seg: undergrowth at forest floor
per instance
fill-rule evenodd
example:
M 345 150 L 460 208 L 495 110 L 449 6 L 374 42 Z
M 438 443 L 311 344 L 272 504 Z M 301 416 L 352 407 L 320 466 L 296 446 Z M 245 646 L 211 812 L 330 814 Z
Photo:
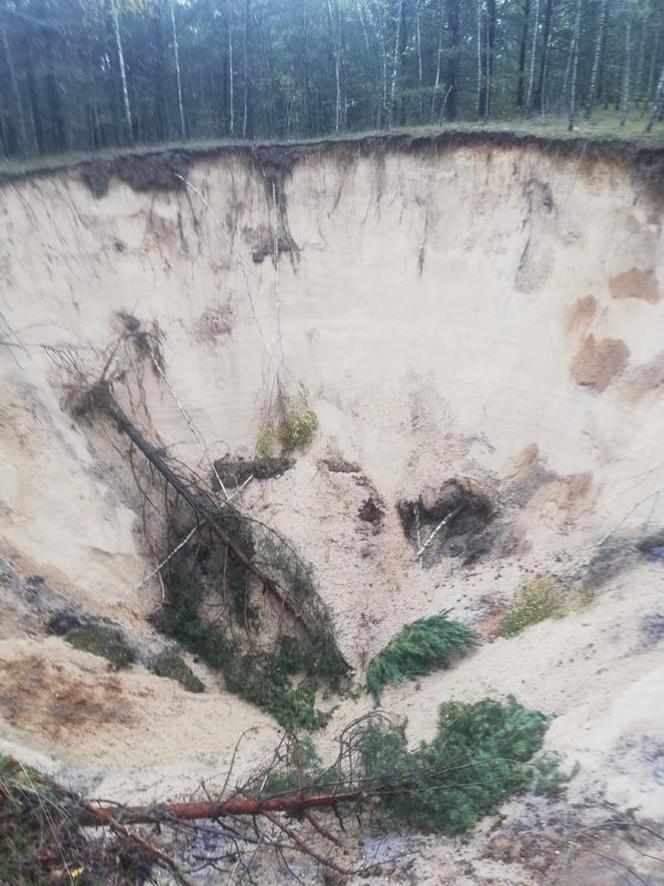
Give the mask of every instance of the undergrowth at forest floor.
M 448 668 L 453 657 L 466 654 L 477 645 L 477 635 L 473 630 L 458 622 L 447 618 L 447 612 L 421 619 L 404 626 L 398 634 L 393 637 L 385 648 L 370 660 L 367 668 L 366 681 L 367 690 L 378 705 L 384 685 L 390 682 L 400 683 L 412 678 L 426 675 L 436 670 Z

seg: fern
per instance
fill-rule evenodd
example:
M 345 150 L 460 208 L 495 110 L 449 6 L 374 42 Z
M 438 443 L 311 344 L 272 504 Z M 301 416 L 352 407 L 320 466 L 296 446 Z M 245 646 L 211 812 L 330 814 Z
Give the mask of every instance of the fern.
M 428 674 L 438 669 L 448 668 L 453 656 L 468 653 L 477 644 L 477 636 L 473 630 L 458 622 L 447 618 L 447 612 L 434 616 L 420 619 L 405 626 L 369 663 L 366 676 L 366 688 L 378 705 L 385 683 L 402 683 L 408 679 Z

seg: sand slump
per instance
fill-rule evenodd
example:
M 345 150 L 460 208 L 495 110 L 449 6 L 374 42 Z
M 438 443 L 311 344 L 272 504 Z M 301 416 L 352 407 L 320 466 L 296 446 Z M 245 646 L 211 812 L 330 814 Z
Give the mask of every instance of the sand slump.
M 387 709 L 411 716 L 411 737 L 427 734 L 435 705 L 451 694 L 468 699 L 511 693 L 557 717 L 551 746 L 583 757 L 588 782 L 612 782 L 620 741 L 633 741 L 634 762 L 613 782 L 616 802 L 644 802 L 652 812 L 663 799 L 638 743 L 659 729 L 656 712 L 636 716 L 627 703 L 633 684 L 649 699 L 660 647 L 642 645 L 641 618 L 658 623 L 660 564 L 648 561 L 632 574 L 634 541 L 664 525 L 661 393 L 664 254 L 660 221 L 659 152 L 470 134 L 462 137 L 370 140 L 126 159 L 5 181 L 0 192 L 0 451 L 0 553 L 23 578 L 38 576 L 74 609 L 112 620 L 156 643 L 147 619 L 162 597 L 157 579 L 141 584 L 163 552 L 146 546 L 144 528 L 158 526 L 161 502 L 147 506 L 135 483 L 136 462 L 112 423 L 78 424 L 64 406 L 70 386 L 98 377 L 110 359 L 117 401 L 146 438 L 209 483 L 213 462 L 230 492 L 241 488 L 240 507 L 280 532 L 312 566 L 318 589 L 330 608 L 343 653 L 360 674 L 363 666 L 406 622 L 447 609 L 495 639 L 495 615 L 506 611 L 524 580 L 545 573 L 574 588 L 592 579 L 597 607 L 489 644 L 449 675 L 384 693 Z M 51 637 L 41 656 L 58 663 L 73 686 L 80 672 L 100 687 L 73 734 L 37 719 L 20 735 L 20 703 L 3 702 L 10 740 L 106 777 L 107 793 L 181 790 L 219 770 L 243 729 L 261 723 L 261 745 L 240 755 L 247 764 L 272 745 L 270 718 L 224 691 L 218 677 L 197 667 L 208 691 L 196 697 L 136 667 L 109 677 L 101 664 L 86 672 L 84 654 Z M 15 636 L 35 634 L 6 676 L 19 695 L 34 685 L 43 695 L 58 675 L 38 663 L 42 628 L 35 600 L 0 583 L 23 606 L 0 645 L 0 663 L 13 660 Z M 279 461 L 279 452 L 256 452 L 281 403 L 292 420 L 315 414 L 311 444 Z M 129 317 L 159 345 L 163 368 L 118 343 Z M 343 702 L 322 742 L 370 701 Z M 417 555 L 422 542 L 461 502 L 464 506 L 440 532 L 428 559 Z M 411 507 L 405 525 L 398 503 L 420 506 L 419 531 Z M 133 724 L 114 721 L 115 699 Z M 91 740 L 97 702 L 100 732 Z

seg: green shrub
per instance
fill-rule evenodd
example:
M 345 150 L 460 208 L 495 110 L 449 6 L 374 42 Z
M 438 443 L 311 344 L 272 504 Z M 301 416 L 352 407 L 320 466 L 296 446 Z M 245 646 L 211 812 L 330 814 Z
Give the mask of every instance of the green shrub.
M 427 618 L 423 618 L 406 625 L 388 644 L 381 652 L 371 659 L 367 668 L 366 681 L 367 690 L 373 697 L 375 702 L 379 704 L 383 686 L 388 682 L 401 683 L 408 679 L 428 674 L 438 669 L 448 668 L 454 655 L 465 654 L 477 644 L 477 636 L 473 630 L 456 621 L 447 619 L 447 612 Z
M 501 636 L 508 638 L 516 636 L 528 627 L 549 618 L 559 618 L 563 616 L 566 610 L 565 603 L 561 591 L 551 579 L 541 579 L 524 583 L 503 621 L 500 630 Z
M 114 670 L 119 670 L 127 667 L 135 661 L 135 653 L 127 643 L 121 631 L 117 628 L 99 623 L 91 623 L 79 626 L 68 631 L 64 638 L 69 643 L 78 649 L 107 659 Z
M 186 691 L 196 693 L 205 692 L 205 687 L 202 681 L 194 674 L 181 656 L 173 646 L 161 651 L 152 663 L 151 669 L 157 676 L 171 679 L 180 683 Z
M 259 457 L 264 458 L 271 456 L 276 449 L 286 453 L 291 453 L 297 450 L 303 451 L 310 445 L 319 426 L 318 416 L 310 406 L 305 389 L 301 386 L 298 396 L 295 401 L 283 392 L 279 392 L 276 399 L 267 410 L 266 416 L 259 429 L 256 446 L 256 452 Z

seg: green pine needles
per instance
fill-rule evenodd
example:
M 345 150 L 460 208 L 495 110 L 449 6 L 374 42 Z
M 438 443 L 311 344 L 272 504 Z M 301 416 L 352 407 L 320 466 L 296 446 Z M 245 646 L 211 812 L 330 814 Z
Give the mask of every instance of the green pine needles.
M 413 751 L 408 751 L 404 727 L 374 723 L 368 724 L 360 743 L 362 778 L 382 784 L 379 814 L 386 823 L 399 822 L 423 831 L 437 831 L 450 835 L 461 834 L 471 829 L 482 817 L 495 811 L 502 802 L 535 786 L 542 763 L 532 759 L 542 746 L 549 721 L 542 713 L 522 707 L 511 696 L 505 704 L 489 698 L 474 704 L 454 702 L 445 703 L 439 708 L 437 735 L 430 743 L 423 743 Z M 551 758 L 542 758 L 548 771 L 551 765 Z
M 378 705 L 385 683 L 399 683 L 449 667 L 454 656 L 467 654 L 477 645 L 477 635 L 473 630 L 456 621 L 448 619 L 448 612 L 420 619 L 405 626 L 369 663 L 366 676 L 366 688 Z
M 555 793 L 576 773 L 563 774 L 557 757 L 540 753 L 550 719 L 538 711 L 524 708 L 511 696 L 504 702 L 488 698 L 473 704 L 448 702 L 439 707 L 436 734 L 433 740 L 409 749 L 404 723 L 395 723 L 383 714 L 372 714 L 350 725 L 340 737 L 340 754 L 330 766 L 324 766 L 310 737 L 294 738 L 281 751 L 282 765 L 266 778 L 261 774 L 253 788 L 261 798 L 297 790 L 304 796 L 335 791 L 352 795 L 356 810 L 369 809 L 382 829 L 405 825 L 421 832 L 437 832 L 452 836 L 469 832 L 485 815 L 494 813 L 503 802 L 524 792 Z

